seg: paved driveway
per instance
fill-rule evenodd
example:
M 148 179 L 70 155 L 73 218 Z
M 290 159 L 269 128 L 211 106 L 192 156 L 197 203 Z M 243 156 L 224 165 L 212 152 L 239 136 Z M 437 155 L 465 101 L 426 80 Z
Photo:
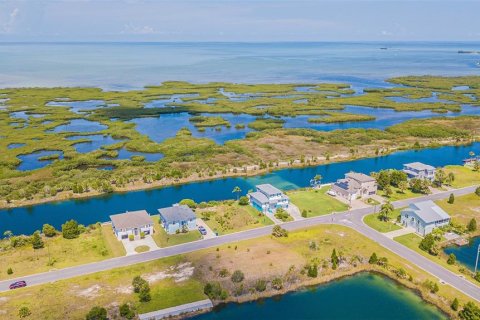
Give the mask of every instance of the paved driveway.
M 396 237 L 408 234 L 415 233 L 415 231 L 413 228 L 407 227 L 409 228 L 403 228 L 389 232 L 383 234 L 390 239 L 392 239 Z
M 301 220 L 306 219 L 302 217 L 299 208 L 291 203 L 290 202 L 289 206 L 286 211 L 287 211 L 290 216 L 295 220 Z
M 207 232 L 207 234 L 206 235 L 202 235 L 203 239 L 208 239 L 216 237 L 216 234 L 211 229 L 202 219 L 197 217 L 196 221 L 197 223 L 197 227 L 199 226 L 203 226 Z
M 156 244 L 151 235 L 146 235 L 144 239 L 138 239 L 131 241 L 127 239 L 123 239 L 122 242 L 126 250 L 126 255 L 138 254 L 137 253 L 134 249 L 140 246 L 147 246 L 151 249 L 149 251 L 155 250 L 160 248 L 156 245 Z

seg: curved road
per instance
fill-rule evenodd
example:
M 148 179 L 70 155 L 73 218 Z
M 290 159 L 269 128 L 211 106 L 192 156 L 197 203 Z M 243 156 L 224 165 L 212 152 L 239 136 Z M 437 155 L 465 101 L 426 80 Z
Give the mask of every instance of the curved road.
M 350 227 L 394 253 L 416 265 L 422 269 L 474 299 L 480 302 L 480 287 L 462 278 L 458 275 L 444 268 L 432 261 L 367 226 L 363 222 L 363 217 L 368 214 L 373 213 L 375 209 L 371 207 L 349 211 L 284 223 L 282 225 L 285 229 L 292 230 L 309 227 L 321 224 L 338 224 Z M 271 234 L 273 226 L 268 226 L 213 238 L 183 244 L 135 255 L 125 256 L 93 263 L 71 267 L 9 280 L 0 281 L 0 292 L 8 290 L 9 283 L 19 280 L 25 280 L 29 286 L 42 284 L 107 270 L 185 253 L 233 242 L 255 238 Z M 476 186 L 463 188 L 439 193 L 416 198 L 397 201 L 392 204 L 397 208 L 408 206 L 409 204 L 427 200 L 437 200 L 446 198 L 452 193 L 458 196 L 475 192 Z

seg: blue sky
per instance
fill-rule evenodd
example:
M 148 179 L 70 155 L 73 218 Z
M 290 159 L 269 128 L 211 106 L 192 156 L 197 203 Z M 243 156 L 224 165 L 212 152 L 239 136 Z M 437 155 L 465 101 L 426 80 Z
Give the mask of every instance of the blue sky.
M 0 41 L 349 41 L 458 40 L 480 40 L 480 0 L 426 0 L 422 1 L 404 0 L 350 0 L 310 1 L 296 0 L 208 0 L 176 0 L 172 1 L 158 0 L 0 0 Z

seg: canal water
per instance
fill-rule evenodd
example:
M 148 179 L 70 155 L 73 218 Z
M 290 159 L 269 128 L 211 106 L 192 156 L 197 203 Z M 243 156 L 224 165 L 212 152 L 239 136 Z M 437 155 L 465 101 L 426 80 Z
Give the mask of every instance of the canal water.
M 469 244 L 464 246 L 457 246 L 455 245 L 447 247 L 443 251 L 448 255 L 452 253 L 456 256 L 458 262 L 464 265 L 473 271 L 474 269 L 477 252 L 478 248 L 480 244 L 480 237 L 476 237 L 471 240 Z
M 109 215 L 130 211 L 144 209 L 151 214 L 158 213 L 157 209 L 174 204 L 185 198 L 189 198 L 199 202 L 203 201 L 232 199 L 236 196 L 231 192 L 235 186 L 240 186 L 244 195 L 257 184 L 268 183 L 284 190 L 289 190 L 308 186 L 311 178 L 318 174 L 323 176 L 323 183 L 331 182 L 343 177 L 346 172 L 354 171 L 368 174 L 373 171 L 391 168 L 401 169 L 404 163 L 419 161 L 435 166 L 444 166 L 450 164 L 461 164 L 463 158 L 467 158 L 470 151 L 480 154 L 480 143 L 475 143 L 468 146 L 452 146 L 430 149 L 403 151 L 394 153 L 387 156 L 335 163 L 306 168 L 284 169 L 259 176 L 229 178 L 185 184 L 154 189 L 111 194 L 92 198 L 48 203 L 32 206 L 0 210 L 0 236 L 5 230 L 9 230 L 16 234 L 29 234 L 41 229 L 44 223 L 48 223 L 58 228 L 67 220 L 74 219 L 83 224 L 91 224 L 97 222 L 109 221 Z
M 255 319 L 300 319 L 304 320 L 315 319 L 409 319 L 448 319 L 445 315 L 433 306 L 426 303 L 412 291 L 383 276 L 365 273 L 301 291 L 259 301 L 239 304 L 231 303 L 216 308 L 212 312 L 193 317 L 196 320 L 207 320 L 228 319 L 232 320 Z

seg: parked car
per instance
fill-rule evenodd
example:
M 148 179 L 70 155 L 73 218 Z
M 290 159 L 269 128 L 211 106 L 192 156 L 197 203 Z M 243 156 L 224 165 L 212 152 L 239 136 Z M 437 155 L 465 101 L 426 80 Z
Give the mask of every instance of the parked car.
M 332 190 L 330 190 L 326 193 L 331 196 L 336 196 L 336 192 Z
M 15 282 L 11 284 L 10 283 L 9 289 L 15 289 L 19 288 L 24 287 L 27 285 L 25 281 L 19 281 Z
M 202 226 L 199 226 L 198 228 L 199 232 L 203 235 L 206 235 L 207 233 L 206 229 Z

